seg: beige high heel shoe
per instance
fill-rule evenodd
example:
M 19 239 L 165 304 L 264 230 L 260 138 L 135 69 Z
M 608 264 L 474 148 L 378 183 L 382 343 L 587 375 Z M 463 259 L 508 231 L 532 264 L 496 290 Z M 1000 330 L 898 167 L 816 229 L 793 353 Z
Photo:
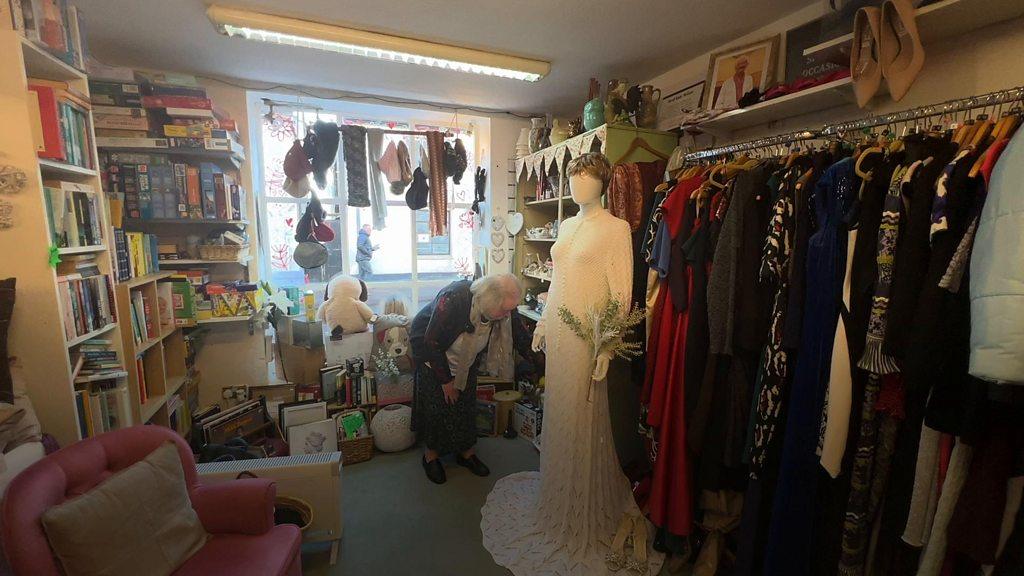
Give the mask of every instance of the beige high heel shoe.
M 633 518 L 633 549 L 631 558 L 627 562 L 627 568 L 631 572 L 641 576 L 647 576 L 649 573 L 648 558 L 648 532 L 646 519 L 643 515 L 639 515 Z
M 915 9 L 910 0 L 886 0 L 881 9 L 881 38 L 880 42 L 882 75 L 886 78 L 890 94 L 895 101 L 901 100 L 908 91 L 923 66 L 925 56 L 915 18 Z
M 605 564 L 611 571 L 616 572 L 628 566 L 628 558 L 626 550 L 626 546 L 630 543 L 633 537 L 633 518 L 628 515 L 624 515 L 613 539 L 611 546 L 611 551 L 606 554 L 605 559 Z
M 881 19 L 881 9 L 874 7 L 862 7 L 855 13 L 853 39 L 850 60 L 850 68 L 854 91 L 858 106 L 863 108 L 877 92 L 881 84 L 882 76 L 882 68 L 879 61 L 879 50 Z

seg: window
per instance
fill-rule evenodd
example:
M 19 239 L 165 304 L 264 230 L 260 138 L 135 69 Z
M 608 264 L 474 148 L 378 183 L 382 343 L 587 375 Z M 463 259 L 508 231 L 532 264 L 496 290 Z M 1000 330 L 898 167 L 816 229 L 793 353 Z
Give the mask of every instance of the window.
M 347 189 L 343 150 L 339 149 L 338 158 L 328 174 L 325 188 L 316 190 L 335 238 L 327 244 L 328 262 L 320 269 L 304 270 L 293 261 L 296 227 L 309 202 L 309 198 L 294 198 L 284 191 L 283 159 L 295 140 L 304 138 L 306 127 L 318 119 L 384 129 L 422 131 L 447 129 L 453 121 L 447 114 L 375 105 L 318 100 L 319 110 L 300 105 L 267 107 L 260 99 L 265 96 L 277 101 L 287 100 L 284 96 L 252 94 L 251 116 L 259 120 L 259 140 L 253 154 L 257 167 L 257 187 L 260 209 L 260 230 L 265 241 L 260 255 L 262 275 L 276 287 L 294 286 L 313 290 L 321 299 L 323 284 L 338 272 L 358 276 L 362 270 L 356 260 L 359 238 L 364 226 L 373 224 L 372 209 L 347 206 Z M 387 202 L 383 229 L 369 229 L 368 243 L 373 248 L 369 266 L 363 265 L 362 276 L 369 286 L 370 304 L 377 311 L 390 296 L 398 296 L 413 304 L 412 312 L 431 300 L 440 288 L 454 280 L 472 275 L 475 267 L 473 243 L 475 221 L 469 207 L 473 199 L 473 176 L 479 152 L 487 144 L 489 122 L 483 118 L 462 119 L 458 133 L 466 148 L 468 168 L 458 186 L 449 177 L 448 235 L 435 237 L 429 235 L 429 209 L 413 211 L 406 206 L 403 192 L 395 195 L 383 181 Z M 384 133 L 384 148 L 390 143 L 405 142 L 414 170 L 425 156 L 426 140 L 417 136 Z M 379 171 L 371 169 L 370 176 L 384 179 Z

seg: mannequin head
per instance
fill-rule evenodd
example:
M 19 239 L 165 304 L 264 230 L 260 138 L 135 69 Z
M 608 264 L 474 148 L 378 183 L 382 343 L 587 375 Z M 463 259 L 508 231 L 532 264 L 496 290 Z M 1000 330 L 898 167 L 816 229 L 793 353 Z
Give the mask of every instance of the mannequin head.
M 611 175 L 611 166 L 606 157 L 600 153 L 592 152 L 581 155 L 569 163 L 567 171 L 569 178 L 570 191 L 573 201 L 578 205 L 588 205 L 600 200 L 608 185 Z

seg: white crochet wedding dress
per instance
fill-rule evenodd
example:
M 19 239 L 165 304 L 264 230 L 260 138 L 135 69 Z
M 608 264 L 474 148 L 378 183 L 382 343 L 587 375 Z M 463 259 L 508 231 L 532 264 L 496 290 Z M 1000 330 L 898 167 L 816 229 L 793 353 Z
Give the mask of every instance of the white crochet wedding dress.
M 594 363 L 589 346 L 558 318 L 558 307 L 564 306 L 583 319 L 588 305 L 599 305 L 606 297 L 606 285 L 614 298 L 630 302 L 632 275 L 632 257 L 629 224 L 604 210 L 564 220 L 551 252 L 555 268 L 542 321 L 546 334 L 547 363 L 540 471 L 517 473 L 498 480 L 482 509 L 483 544 L 497 562 L 519 576 L 611 575 L 604 561 L 622 517 L 640 515 L 627 478 L 622 474 L 612 436 L 605 381 L 591 383 Z M 656 574 L 663 560 L 661 556 L 650 551 L 650 574 Z M 649 544 L 654 532 L 648 524 Z

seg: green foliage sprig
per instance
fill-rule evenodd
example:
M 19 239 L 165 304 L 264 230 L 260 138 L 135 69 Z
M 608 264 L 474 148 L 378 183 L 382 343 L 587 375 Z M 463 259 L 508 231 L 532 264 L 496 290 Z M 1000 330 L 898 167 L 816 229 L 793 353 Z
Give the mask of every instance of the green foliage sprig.
M 631 329 L 645 320 L 645 312 L 636 306 L 625 312 L 623 302 L 612 297 L 609 285 L 606 282 L 604 299 L 600 304 L 588 306 L 583 318 L 579 318 L 563 305 L 558 308 L 558 316 L 574 333 L 588 344 L 594 358 L 603 355 L 628 359 L 637 358 L 643 354 L 642 344 L 637 341 L 626 341 L 625 336 Z

